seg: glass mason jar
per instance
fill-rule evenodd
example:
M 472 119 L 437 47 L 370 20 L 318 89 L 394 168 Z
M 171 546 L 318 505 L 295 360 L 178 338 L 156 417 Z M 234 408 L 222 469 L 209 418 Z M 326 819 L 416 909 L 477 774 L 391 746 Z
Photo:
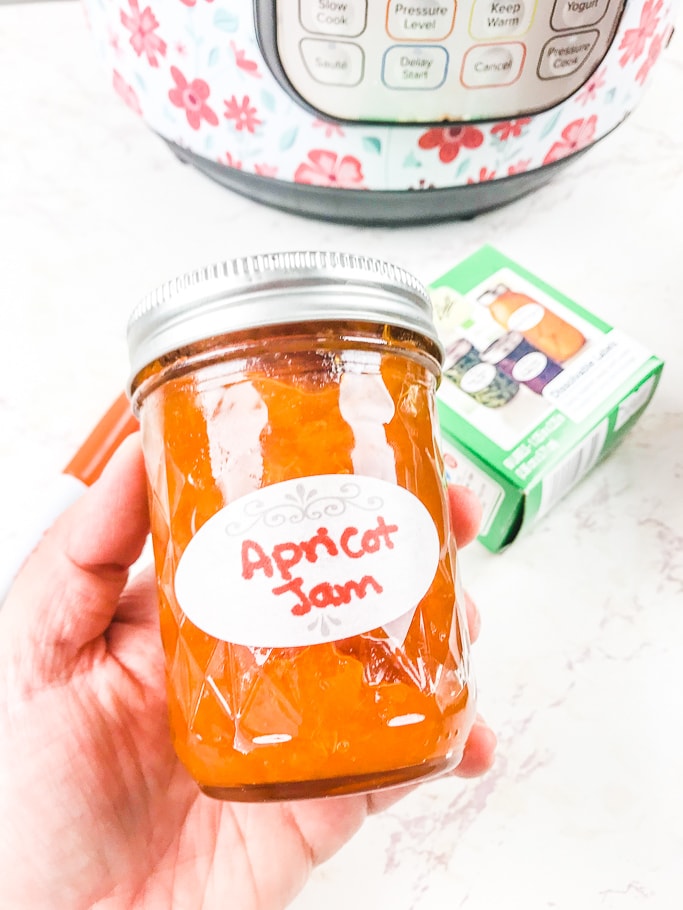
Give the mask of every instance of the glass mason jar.
M 479 404 L 489 408 L 500 408 L 515 398 L 519 390 L 519 384 L 499 369 L 492 363 L 482 360 L 481 353 L 472 343 L 465 339 L 458 339 L 445 353 L 444 373 L 450 379 L 464 392 Z
M 518 332 L 508 332 L 486 348 L 480 355 L 482 361 L 493 364 L 507 376 L 538 394 L 542 394 L 547 384 L 563 372 L 563 368 L 529 342 Z
M 426 290 L 402 269 L 362 256 L 310 252 L 261 255 L 214 265 L 165 284 L 140 303 L 128 323 L 132 404 L 140 419 L 147 473 L 172 737 L 178 756 L 204 792 L 217 798 L 248 801 L 310 797 L 365 791 L 432 776 L 458 765 L 475 715 L 475 696 L 469 665 L 469 644 L 449 519 L 435 402 L 442 355 Z

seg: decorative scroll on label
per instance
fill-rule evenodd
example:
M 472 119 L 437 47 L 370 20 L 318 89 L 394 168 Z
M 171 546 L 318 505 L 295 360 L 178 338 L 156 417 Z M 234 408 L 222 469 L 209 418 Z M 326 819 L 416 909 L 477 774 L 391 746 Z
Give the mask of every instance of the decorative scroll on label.
M 431 515 L 418 498 L 400 486 L 362 475 L 320 475 L 281 482 L 248 494 L 219 511 L 200 528 L 182 555 L 175 575 L 175 592 L 181 609 L 196 626 L 218 639 L 255 647 L 294 647 L 346 638 L 390 624 L 402 617 L 409 619 L 434 579 L 439 559 L 439 537 Z

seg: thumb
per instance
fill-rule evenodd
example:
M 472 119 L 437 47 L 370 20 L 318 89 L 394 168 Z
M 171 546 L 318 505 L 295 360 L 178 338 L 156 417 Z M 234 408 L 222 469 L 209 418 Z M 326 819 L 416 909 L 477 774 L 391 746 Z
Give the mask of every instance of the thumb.
M 138 433 L 124 441 L 96 483 L 54 523 L 26 562 L 11 588 L 0 616 L 0 657 L 8 657 L 0 665 L 13 667 L 20 679 L 36 684 L 60 681 L 71 675 L 80 659 L 92 660 L 98 647 L 106 647 L 102 636 L 112 621 L 131 566 L 141 553 L 149 528 L 145 474 Z

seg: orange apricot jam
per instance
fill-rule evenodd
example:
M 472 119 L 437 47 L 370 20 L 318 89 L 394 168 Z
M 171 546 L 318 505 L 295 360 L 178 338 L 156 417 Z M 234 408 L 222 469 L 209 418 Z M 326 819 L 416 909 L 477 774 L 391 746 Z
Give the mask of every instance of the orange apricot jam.
M 160 354 L 137 371 L 132 384 L 133 403 L 140 418 L 149 483 L 153 539 L 172 736 L 177 755 L 204 792 L 219 798 L 245 801 L 312 797 L 365 791 L 432 776 L 458 765 L 474 718 L 475 703 L 464 614 L 457 598 L 455 547 L 449 525 L 434 399 L 439 373 L 436 343 L 405 324 L 333 319 L 334 307 L 327 318 L 257 326 L 202 338 Z

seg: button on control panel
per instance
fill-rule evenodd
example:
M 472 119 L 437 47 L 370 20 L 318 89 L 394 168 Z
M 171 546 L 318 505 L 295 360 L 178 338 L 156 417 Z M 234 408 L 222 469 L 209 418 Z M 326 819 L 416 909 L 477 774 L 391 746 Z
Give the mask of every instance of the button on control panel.
M 567 98 L 589 78 L 607 53 L 626 0 L 262 0 L 257 6 L 259 40 L 272 69 L 293 93 L 321 115 L 352 122 L 431 123 L 511 118 L 548 109 Z
M 448 63 L 448 56 L 444 48 L 437 46 L 392 46 L 385 53 L 382 74 L 383 83 L 390 88 L 401 89 L 432 89 L 440 87 L 445 81 Z
M 306 38 L 301 41 L 301 50 L 302 58 L 312 79 L 325 85 L 356 86 L 362 82 L 364 66 L 364 57 L 362 49 L 356 45 L 348 43 L 335 43 Z
M 475 39 L 488 40 L 513 36 L 522 36 L 531 26 L 535 11 L 535 0 L 507 0 L 507 2 L 495 2 L 495 0 L 475 0 L 472 6 L 469 31 Z
M 587 32 L 567 34 L 550 39 L 543 48 L 538 67 L 538 76 L 542 79 L 552 79 L 563 78 L 576 72 L 584 65 L 599 38 L 599 34 L 596 30 Z

